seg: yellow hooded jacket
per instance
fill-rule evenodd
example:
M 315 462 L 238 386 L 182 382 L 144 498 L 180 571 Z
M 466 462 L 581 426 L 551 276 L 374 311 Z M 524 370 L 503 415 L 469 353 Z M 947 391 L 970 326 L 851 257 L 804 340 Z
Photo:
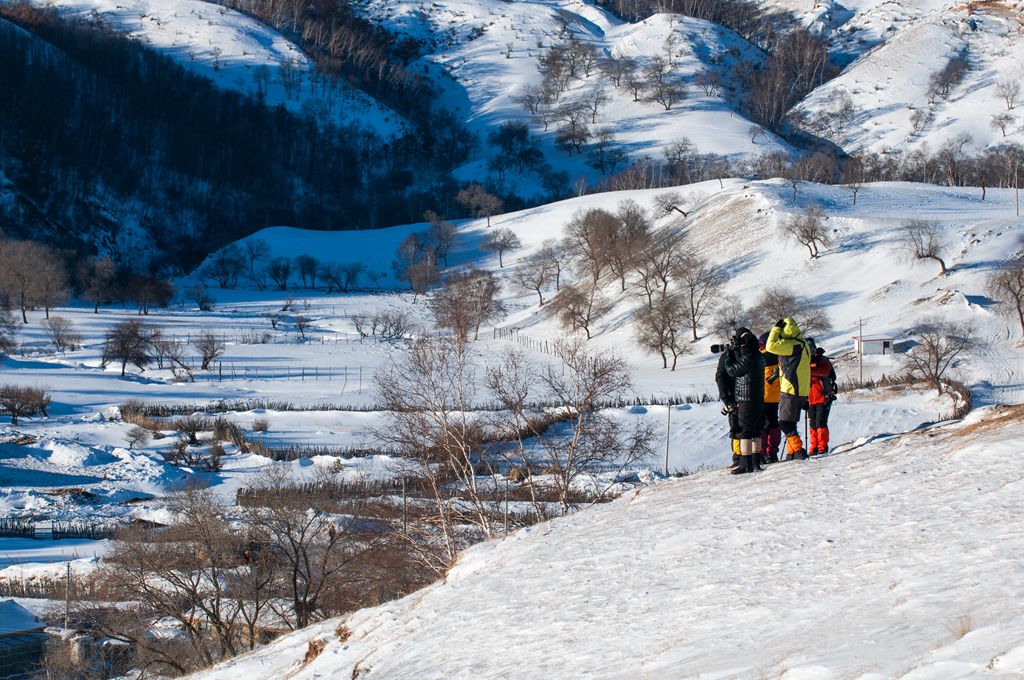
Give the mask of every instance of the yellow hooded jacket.
M 811 356 L 809 347 L 794 319 L 786 317 L 782 328 L 776 326 L 772 328 L 765 345 L 766 351 L 779 356 L 781 392 L 795 396 L 805 397 L 809 395 L 811 383 Z

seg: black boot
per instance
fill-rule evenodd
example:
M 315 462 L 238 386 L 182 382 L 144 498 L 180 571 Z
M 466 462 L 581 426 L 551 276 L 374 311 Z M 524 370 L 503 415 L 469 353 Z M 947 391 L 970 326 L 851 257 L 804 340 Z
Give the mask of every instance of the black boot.
M 731 474 L 744 474 L 753 471 L 752 457 L 748 455 L 741 455 L 739 464 L 731 470 Z
M 737 467 L 741 465 L 741 456 L 733 453 L 732 458 L 731 468 L 735 469 Z
M 750 456 L 751 462 L 748 470 L 749 472 L 758 471 L 762 471 L 761 463 L 761 459 L 762 455 L 758 452 Z

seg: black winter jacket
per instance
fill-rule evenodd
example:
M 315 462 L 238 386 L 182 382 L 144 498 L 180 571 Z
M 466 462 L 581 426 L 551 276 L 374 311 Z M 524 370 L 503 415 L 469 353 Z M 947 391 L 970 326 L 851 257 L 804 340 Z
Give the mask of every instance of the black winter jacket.
M 737 403 L 746 402 L 756 405 L 764 405 L 764 359 L 759 351 L 744 347 L 739 349 L 731 350 L 725 353 L 724 369 L 729 376 L 734 379 L 734 398 Z
M 726 369 L 726 363 L 728 352 L 723 352 L 719 357 L 715 376 L 716 384 L 718 388 L 720 401 L 726 404 L 735 404 L 735 381 L 729 374 Z

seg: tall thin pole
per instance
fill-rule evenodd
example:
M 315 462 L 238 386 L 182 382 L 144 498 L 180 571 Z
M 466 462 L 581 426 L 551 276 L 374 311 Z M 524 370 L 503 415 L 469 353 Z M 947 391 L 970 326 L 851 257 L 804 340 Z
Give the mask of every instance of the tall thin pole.
M 1017 217 L 1021 216 L 1020 215 L 1019 186 L 1019 168 L 1015 168 L 1015 212 Z
M 863 321 L 862 317 L 859 321 L 858 354 L 859 366 L 859 378 L 860 386 L 864 386 L 863 359 L 863 350 L 864 346 L 863 329 Z
M 69 629 L 70 594 L 71 580 L 71 564 L 69 560 L 66 569 L 66 598 L 65 607 L 64 628 L 65 630 Z
M 664 472 L 665 476 L 669 477 L 669 456 L 670 444 L 671 422 L 671 413 L 672 407 L 671 400 L 670 398 L 667 407 L 666 438 L 665 449 Z

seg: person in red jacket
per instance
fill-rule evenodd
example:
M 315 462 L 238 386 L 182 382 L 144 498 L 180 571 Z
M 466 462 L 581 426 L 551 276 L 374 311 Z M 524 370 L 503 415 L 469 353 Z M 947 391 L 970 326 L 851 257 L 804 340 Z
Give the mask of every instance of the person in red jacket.
M 812 356 L 811 367 L 811 384 L 808 402 L 809 406 L 810 449 L 809 456 L 828 453 L 829 437 L 828 420 L 832 402 L 835 398 L 835 383 L 836 375 L 832 364 L 822 348 L 817 348 Z

